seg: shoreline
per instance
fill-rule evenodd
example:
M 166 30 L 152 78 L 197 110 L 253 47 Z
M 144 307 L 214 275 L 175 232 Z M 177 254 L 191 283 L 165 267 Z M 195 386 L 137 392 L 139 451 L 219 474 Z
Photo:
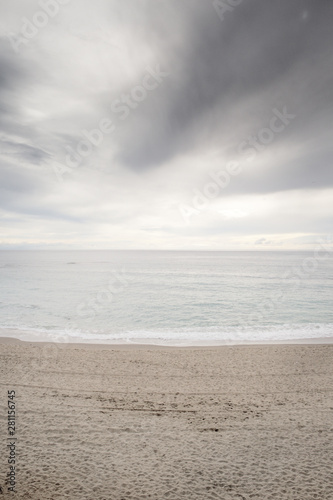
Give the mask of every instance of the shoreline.
M 24 340 L 14 337 L 0 337 L 0 344 L 14 344 L 40 346 L 46 346 L 55 345 L 60 348 L 75 348 L 114 349 L 159 348 L 166 349 L 170 348 L 175 349 L 182 348 L 208 349 L 212 348 L 264 346 L 285 345 L 325 345 L 329 346 L 333 345 L 333 337 L 275 340 L 244 342 L 235 342 L 227 341 L 223 342 L 213 341 L 199 341 L 190 343 L 183 341 L 165 343 L 149 342 L 150 339 L 142 339 L 142 342 L 137 342 L 109 341 L 108 343 L 96 342 L 70 342 L 38 341 Z

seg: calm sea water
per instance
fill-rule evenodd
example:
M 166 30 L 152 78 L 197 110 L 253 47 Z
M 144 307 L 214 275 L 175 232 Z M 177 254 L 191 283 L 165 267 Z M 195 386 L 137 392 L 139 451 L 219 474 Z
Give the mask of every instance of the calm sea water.
M 333 254 L 321 254 L 315 257 L 313 253 L 283 252 L 235 252 L 93 251 L 1 251 L 0 256 L 0 336 L 14 336 L 24 340 L 37 340 L 103 342 L 111 340 L 131 342 L 164 342 L 168 343 L 207 341 L 257 341 L 333 337 Z

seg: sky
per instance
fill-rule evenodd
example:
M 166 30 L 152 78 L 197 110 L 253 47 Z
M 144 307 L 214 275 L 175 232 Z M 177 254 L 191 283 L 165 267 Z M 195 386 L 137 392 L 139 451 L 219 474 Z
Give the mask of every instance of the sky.
M 332 161 L 333 153 L 333 32 L 332 28 L 333 2 L 322 0 L 96 0 L 17 0 L 0 4 L 0 249 L 59 249 L 309 250 L 332 235 L 333 179 Z

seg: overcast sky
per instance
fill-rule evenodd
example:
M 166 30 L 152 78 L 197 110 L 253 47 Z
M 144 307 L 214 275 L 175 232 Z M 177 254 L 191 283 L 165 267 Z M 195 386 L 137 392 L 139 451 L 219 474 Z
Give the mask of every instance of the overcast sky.
M 333 2 L 324 0 L 165 0 L 17 0 L 0 4 L 0 248 L 221 249 L 311 249 L 318 240 L 332 234 L 333 178 Z

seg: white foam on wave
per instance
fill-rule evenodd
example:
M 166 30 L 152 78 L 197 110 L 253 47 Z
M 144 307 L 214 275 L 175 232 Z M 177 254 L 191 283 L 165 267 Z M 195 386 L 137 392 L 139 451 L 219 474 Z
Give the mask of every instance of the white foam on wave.
M 38 342 L 81 343 L 118 343 L 182 345 L 194 345 L 210 343 L 219 344 L 230 344 L 278 342 L 308 339 L 326 339 L 333 338 L 333 324 L 327 324 L 309 323 L 311 324 L 276 325 L 265 328 L 254 328 L 248 329 L 230 328 L 225 331 L 210 329 L 198 331 L 186 330 L 187 329 L 162 331 L 154 330 L 139 330 L 123 332 L 106 332 L 92 331 L 88 332 L 77 329 L 51 330 L 43 328 L 32 328 L 18 327 L 14 328 L 0 327 L 0 336 L 15 338 L 23 341 Z

